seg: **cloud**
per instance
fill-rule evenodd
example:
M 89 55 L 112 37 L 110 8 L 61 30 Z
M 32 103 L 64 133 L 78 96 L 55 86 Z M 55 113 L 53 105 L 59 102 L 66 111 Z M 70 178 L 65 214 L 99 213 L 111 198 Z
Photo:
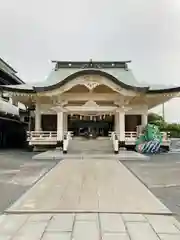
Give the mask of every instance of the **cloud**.
M 33 0 L 29 1 L 19 0 L 0 0 L 0 56 L 9 62 L 13 67 L 17 69 L 21 78 L 25 81 L 29 83 L 33 81 L 43 81 L 52 68 L 51 60 L 88 60 L 91 58 L 95 60 L 133 60 L 131 66 L 137 79 L 144 82 L 163 84 L 180 84 L 179 76 L 180 56 L 180 4 L 179 0 L 153 0 L 149 1 L 139 0 L 78 0 L 74 1 L 70 0 Z M 168 110 L 167 115 L 172 116 L 173 108 Z M 176 119 L 180 118 L 177 113 Z

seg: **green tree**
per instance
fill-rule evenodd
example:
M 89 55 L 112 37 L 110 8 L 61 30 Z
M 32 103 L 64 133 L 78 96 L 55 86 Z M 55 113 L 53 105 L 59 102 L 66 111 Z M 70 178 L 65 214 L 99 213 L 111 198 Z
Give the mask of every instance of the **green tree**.
M 180 137 L 180 124 L 174 123 L 168 123 L 164 121 L 163 117 L 155 113 L 149 113 L 148 116 L 148 123 L 154 124 L 158 126 L 161 131 L 164 131 L 169 132 L 171 137 Z
M 167 126 L 167 124 L 164 120 L 163 117 L 155 113 L 149 113 L 148 116 L 148 123 L 154 124 L 158 126 L 160 130 L 161 130 L 165 131 Z
M 153 123 L 159 121 L 164 121 L 162 116 L 159 115 L 155 113 L 149 113 L 148 116 L 148 121 L 149 123 Z

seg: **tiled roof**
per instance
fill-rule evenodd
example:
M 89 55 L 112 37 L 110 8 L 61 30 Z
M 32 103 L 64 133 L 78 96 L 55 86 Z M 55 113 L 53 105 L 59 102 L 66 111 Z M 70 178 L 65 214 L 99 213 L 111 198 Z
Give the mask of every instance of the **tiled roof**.
M 54 85 L 65 79 L 69 76 L 76 73 L 84 69 L 74 68 L 68 68 L 62 69 L 64 68 L 53 71 L 52 71 L 46 80 L 46 81 L 34 84 L 34 86 L 39 87 L 45 87 Z M 135 78 L 131 70 L 127 70 L 119 68 L 111 68 L 113 69 L 107 68 L 109 69 L 98 69 L 103 72 L 111 75 L 118 79 L 119 81 L 131 86 L 142 87 L 146 86 L 146 87 L 148 86 L 144 84 L 140 84 Z
M 118 83 L 125 86 L 139 89 L 141 88 L 145 88 L 150 90 L 148 91 L 162 91 L 160 90 L 166 91 L 177 88 L 176 87 L 176 86 L 157 85 L 153 85 L 146 83 L 141 83 L 137 81 L 132 72 L 131 69 L 127 68 L 127 61 L 125 62 L 116 62 L 116 66 L 115 64 L 111 62 L 95 62 L 94 64 L 96 63 L 95 68 L 91 67 L 87 69 L 88 66 L 84 63 L 88 63 L 89 62 L 73 62 L 74 65 L 72 65 L 68 62 L 56 62 L 56 66 L 54 70 L 52 70 L 50 74 L 45 81 L 41 82 L 33 83 L 32 85 L 28 84 L 14 85 L 3 86 L 4 88 L 9 89 L 23 91 L 38 91 L 38 89 L 47 89 L 58 84 L 64 84 L 64 80 L 69 78 L 72 75 L 78 75 L 78 73 L 89 71 L 100 72 L 103 74 L 108 76 L 108 75 L 113 77 L 116 81 Z M 83 67 L 82 63 L 83 63 L 85 67 L 86 68 L 79 68 L 80 63 Z M 101 68 L 104 64 L 105 68 Z
M 24 83 L 16 74 L 17 73 L 16 70 L 15 70 L 6 62 L 1 58 L 0 59 L 0 70 L 2 71 L 8 75 L 16 81 L 18 85 L 19 84 Z

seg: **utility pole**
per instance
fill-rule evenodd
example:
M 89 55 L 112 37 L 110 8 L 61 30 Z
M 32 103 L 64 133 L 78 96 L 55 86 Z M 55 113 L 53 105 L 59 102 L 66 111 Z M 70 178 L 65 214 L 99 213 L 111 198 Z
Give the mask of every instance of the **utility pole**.
M 163 102 L 162 107 L 162 115 L 164 122 L 165 120 L 165 107 Z

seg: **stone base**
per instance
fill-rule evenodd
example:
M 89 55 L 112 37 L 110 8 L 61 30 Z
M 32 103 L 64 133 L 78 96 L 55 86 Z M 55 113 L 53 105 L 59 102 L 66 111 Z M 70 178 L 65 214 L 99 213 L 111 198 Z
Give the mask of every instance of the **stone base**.
M 169 152 L 170 150 L 170 146 L 161 146 L 162 152 L 164 151 L 165 152 Z
M 84 153 L 73 153 L 73 154 L 66 151 L 62 151 L 54 149 L 55 150 L 51 150 L 41 153 L 37 154 L 33 156 L 33 160 L 53 160 L 72 159 L 87 159 L 88 161 L 92 159 L 101 160 L 123 161 L 128 160 L 136 161 L 137 160 L 149 160 L 150 158 L 151 157 L 132 151 L 127 151 L 119 150 L 119 152 L 110 153 L 112 154 L 104 153 L 100 154 L 96 153 L 88 153 L 90 154 Z
M 33 152 L 43 152 L 49 150 L 47 149 L 51 149 L 55 147 L 53 146 L 45 146 L 41 145 L 39 146 L 33 146 L 32 149 Z
M 31 149 L 31 151 L 36 152 L 42 152 L 46 151 L 50 149 L 54 149 L 55 146 L 51 145 L 34 145 L 36 146 L 31 146 L 32 151 Z
M 63 140 L 59 141 L 57 141 L 56 148 L 56 149 L 61 148 L 63 148 Z
M 119 148 L 125 148 L 125 141 L 119 141 Z
M 132 151 L 135 151 L 135 145 L 126 145 L 125 148 L 126 146 L 126 150 L 130 151 L 128 150 Z

